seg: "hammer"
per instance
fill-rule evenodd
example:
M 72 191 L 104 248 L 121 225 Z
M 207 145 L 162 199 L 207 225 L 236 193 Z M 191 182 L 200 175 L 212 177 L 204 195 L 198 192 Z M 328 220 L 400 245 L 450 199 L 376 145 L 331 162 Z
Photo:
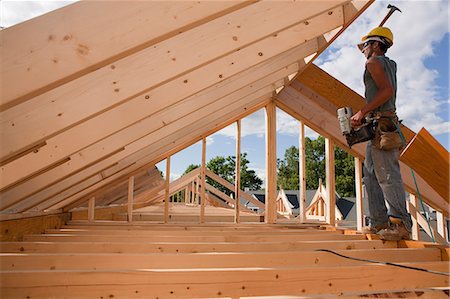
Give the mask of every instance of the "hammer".
M 382 21 L 381 22 L 379 26 L 380 27 L 382 27 L 392 14 L 396 11 L 402 12 L 401 11 L 401 10 L 395 6 L 390 4 L 386 7 L 390 10 L 389 11 Z

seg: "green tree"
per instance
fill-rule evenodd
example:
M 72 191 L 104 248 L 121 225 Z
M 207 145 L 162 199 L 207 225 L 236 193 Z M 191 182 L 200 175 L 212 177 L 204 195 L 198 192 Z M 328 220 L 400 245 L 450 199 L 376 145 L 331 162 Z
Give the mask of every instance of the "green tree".
M 224 179 L 233 184 L 235 180 L 235 174 L 236 156 L 221 157 L 223 156 L 216 156 L 209 161 L 206 166 L 207 168 Z M 263 182 L 256 174 L 254 170 L 247 169 L 250 162 L 247 158 L 247 154 L 242 152 L 241 157 L 241 163 L 240 167 L 241 171 L 240 189 L 248 188 L 252 190 L 257 190 L 261 188 Z M 207 177 L 207 183 L 217 188 L 228 195 L 232 193 L 229 189 L 224 187 L 220 184 Z M 199 165 L 190 164 L 183 174 L 185 174 L 201 166 Z
M 317 189 L 319 184 L 319 179 L 325 182 L 325 139 L 321 136 L 316 139 L 305 138 L 306 183 L 307 189 Z M 353 157 L 343 150 L 335 146 L 335 169 L 336 191 L 342 196 L 355 196 L 354 175 L 354 161 Z M 298 169 L 299 154 L 298 147 L 292 146 L 285 151 L 284 160 L 278 160 L 278 185 L 287 190 L 297 190 L 299 187 L 299 167 Z

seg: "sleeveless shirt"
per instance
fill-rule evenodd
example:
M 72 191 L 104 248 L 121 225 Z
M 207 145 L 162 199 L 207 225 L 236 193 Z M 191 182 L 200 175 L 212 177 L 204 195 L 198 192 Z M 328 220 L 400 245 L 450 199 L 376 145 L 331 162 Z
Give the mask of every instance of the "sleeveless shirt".
M 395 102 L 396 104 L 397 81 L 396 75 L 397 67 L 396 62 L 384 56 L 376 56 L 375 58 L 380 61 L 389 80 L 394 90 L 393 96 L 380 106 L 375 109 L 374 108 L 374 112 L 381 111 L 394 111 L 394 113 L 396 109 Z M 372 102 L 374 97 L 378 91 L 378 89 L 370 73 L 366 67 L 364 74 L 365 94 L 365 98 L 368 103 Z

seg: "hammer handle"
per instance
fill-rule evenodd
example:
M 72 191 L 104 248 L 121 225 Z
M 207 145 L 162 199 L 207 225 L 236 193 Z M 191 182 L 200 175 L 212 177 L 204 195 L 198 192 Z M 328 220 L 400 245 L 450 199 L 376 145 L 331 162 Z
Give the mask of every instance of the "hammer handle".
M 383 20 L 381 22 L 379 26 L 380 27 L 382 27 L 393 13 L 394 13 L 394 10 L 390 10 Z

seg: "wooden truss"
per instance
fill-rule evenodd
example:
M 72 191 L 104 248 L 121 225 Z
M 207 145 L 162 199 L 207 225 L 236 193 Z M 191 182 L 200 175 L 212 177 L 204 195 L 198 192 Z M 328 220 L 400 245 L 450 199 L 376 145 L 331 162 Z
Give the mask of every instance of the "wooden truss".
M 1 48 L 0 149 L 0 223 L 2 230 L 1 294 L 6 297 L 116 297 L 201 298 L 284 295 L 333 297 L 392 292 L 422 293 L 437 298 L 446 295 L 434 288 L 448 288 L 448 277 L 342 259 L 316 249 L 331 249 L 353 257 L 380 259 L 437 271 L 446 271 L 448 264 L 448 247 L 418 242 L 382 242 L 374 236 L 336 229 L 334 147 L 339 146 L 355 157 L 357 204 L 357 229 L 363 226 L 362 193 L 362 162 L 366 153 L 362 144 L 349 148 L 340 132 L 336 116 L 337 107 L 349 106 L 356 110 L 363 105 L 363 98 L 313 64 L 313 60 L 371 4 L 374 0 L 287 1 L 239 1 L 155 1 L 111 2 L 81 1 L 40 17 L 0 31 Z M 401 127 L 409 143 L 401 158 L 401 169 L 406 188 L 412 194 L 409 209 L 415 221 L 414 234 L 418 239 L 421 227 L 443 244 L 447 241 L 445 222 L 449 218 L 448 153 L 424 129 L 417 135 L 406 127 Z M 266 118 L 266 200 L 264 205 L 239 188 L 239 158 L 234 186 L 206 169 L 206 137 L 236 122 L 236 158 L 241 156 L 241 119 L 263 108 Z M 282 109 L 300 122 L 300 214 L 294 223 L 281 225 L 280 214 L 289 214 L 286 195 L 277 191 L 276 154 L 276 109 Z M 305 124 L 326 138 L 326 189 L 321 188 L 313 207 L 306 207 L 304 130 Z M 200 168 L 174 182 L 169 181 L 172 155 L 201 140 L 202 144 L 202 164 Z M 409 167 L 414 169 L 422 199 L 438 213 L 438 228 L 428 228 L 418 208 L 418 196 Z M 234 198 L 206 183 L 207 176 L 235 194 Z M 166 179 L 161 178 L 154 164 L 166 159 Z M 306 224 L 313 215 L 325 220 L 328 225 Z M 249 211 L 238 199 L 249 201 L 258 208 L 258 212 Z M 153 208 L 159 212 L 158 224 L 148 224 Z M 177 219 L 199 223 L 187 225 L 173 223 Z M 422 162 L 429 153 L 432 171 Z M 229 224 L 211 224 L 219 219 L 234 222 Z

